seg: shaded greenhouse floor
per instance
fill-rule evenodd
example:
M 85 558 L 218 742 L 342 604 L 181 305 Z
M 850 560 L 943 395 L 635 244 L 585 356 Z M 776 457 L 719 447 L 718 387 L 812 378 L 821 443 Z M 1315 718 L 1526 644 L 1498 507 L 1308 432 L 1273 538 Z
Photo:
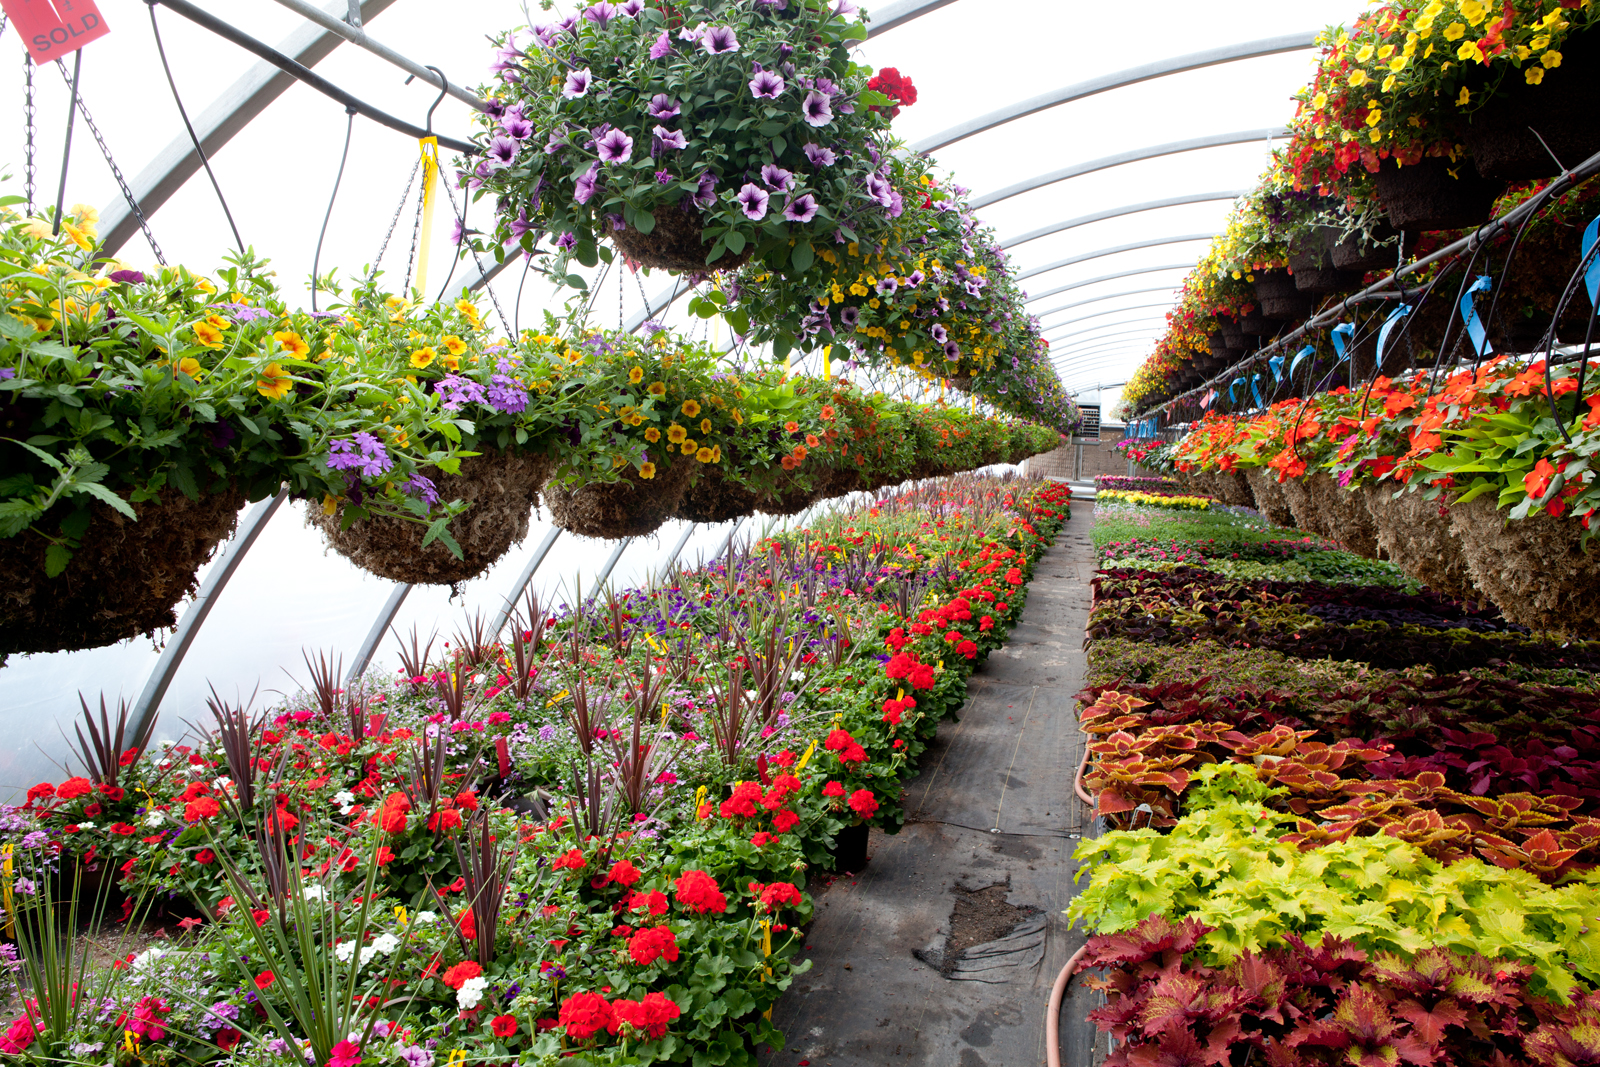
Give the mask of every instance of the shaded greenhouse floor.
M 1037 569 L 1023 617 L 1005 646 L 972 676 L 960 721 L 944 723 L 906 791 L 907 824 L 898 835 L 872 834 L 868 868 L 817 891 L 817 917 L 807 942 L 812 965 L 775 1006 L 773 1020 L 788 1036 L 788 1047 L 762 1058 L 769 1067 L 858 1067 L 897 1064 L 949 1067 L 1027 1067 L 1044 1063 L 1045 1008 L 1054 977 L 1083 940 L 1061 913 L 1074 893 L 1072 852 L 1092 816 L 1073 794 L 1072 779 L 1083 750 L 1072 698 L 1084 682 L 1083 636 L 1090 604 L 1092 504 L 1082 501 Z M 1077 1067 L 1091 1063 L 1095 1033 L 1084 1017 L 1100 1000 L 1075 982 L 1062 1013 L 1062 1062 Z

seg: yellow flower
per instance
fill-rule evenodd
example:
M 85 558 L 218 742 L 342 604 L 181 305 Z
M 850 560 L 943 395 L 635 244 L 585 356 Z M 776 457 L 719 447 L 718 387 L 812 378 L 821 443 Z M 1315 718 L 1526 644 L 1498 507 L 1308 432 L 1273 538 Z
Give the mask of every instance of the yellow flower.
M 410 362 L 413 367 L 420 369 L 428 367 L 437 357 L 436 351 L 431 347 L 423 347 L 413 352 L 410 357 Z
M 275 362 L 270 362 L 263 370 L 256 384 L 257 391 L 266 398 L 275 400 L 284 398 L 293 388 L 293 383 L 287 373 Z
M 310 351 L 309 345 L 296 333 L 292 331 L 278 331 L 273 334 L 274 340 L 278 341 L 282 349 L 289 354 L 291 358 L 304 358 Z
M 1456 101 L 1457 106 L 1465 106 L 1469 103 L 1471 94 L 1469 89 L 1465 86 L 1463 86 Z
M 1314 110 L 1319 111 L 1323 110 L 1326 106 L 1328 98 L 1326 92 L 1318 92 L 1314 97 L 1312 101 L 1312 106 Z
M 712 447 L 712 463 L 720 463 L 721 457 L 720 445 Z
M 1551 50 L 1545 52 L 1540 58 L 1541 64 L 1546 68 L 1555 68 L 1560 66 L 1562 61 L 1562 54 L 1558 51 Z
M 682 454 L 687 455 L 694 455 L 699 447 L 697 442 L 692 439 L 687 439 L 680 445 Z
M 710 435 L 712 431 L 712 425 L 709 418 L 701 420 L 700 430 L 703 435 Z
M 1380 60 L 1387 60 L 1395 52 L 1395 46 L 1392 44 L 1385 44 L 1377 50 L 1377 55 Z
M 85 251 L 89 251 L 93 249 L 92 235 L 84 229 L 69 222 L 62 222 L 62 229 L 79 248 Z
M 683 427 L 673 422 L 669 427 L 667 434 L 669 442 L 673 444 L 681 444 L 687 437 L 687 430 Z
M 700 413 L 700 404 L 696 401 L 691 399 L 684 402 L 681 409 L 684 414 L 692 419 Z
M 198 278 L 195 282 L 196 287 L 207 294 L 216 294 L 216 287 L 208 280 L 204 278 Z
M 638 474 L 641 479 L 645 480 L 649 480 L 654 478 L 656 471 L 654 463 L 650 462 L 646 462 L 639 466 Z
M 1382 84 L 1382 90 L 1385 92 L 1390 92 L 1397 81 L 1397 75 L 1391 74 L 1387 76 Z
M 447 335 L 442 342 L 443 346 L 450 355 L 458 357 L 464 353 L 468 347 L 467 343 L 459 337 L 454 335 Z
M 206 347 L 215 349 L 222 347 L 222 331 L 205 319 L 192 324 L 192 328 L 199 342 Z
M 1525 70 L 1525 79 L 1528 84 L 1538 84 L 1542 82 L 1545 72 L 1544 68 L 1536 66 L 1531 66 Z
M 402 427 L 394 426 L 391 429 L 390 444 L 396 448 L 408 448 L 409 440 L 405 430 Z
M 216 329 L 224 331 L 232 327 L 231 321 L 222 316 L 213 314 L 204 320 Z
M 1358 68 L 1349 75 L 1348 81 L 1348 85 L 1352 87 L 1358 87 L 1367 83 L 1368 77 L 1365 71 Z
M 657 381 L 650 384 L 647 391 L 653 396 L 660 397 L 665 395 L 666 387 L 663 382 Z
M 315 361 L 320 362 L 330 359 L 333 355 L 331 348 L 325 348 L 322 352 L 313 357 Z
M 1542 51 L 1548 47 L 1550 43 L 1550 36 L 1547 34 L 1538 34 L 1529 41 L 1529 47 L 1535 51 Z
M 72 215 L 78 219 L 81 225 L 88 227 L 93 227 L 101 220 L 97 209 L 92 206 L 80 203 L 75 205 L 72 209 Z
M 1377 143 L 1383 138 L 1383 131 L 1373 128 L 1370 132 L 1370 139 L 1372 143 Z
M 1390 70 L 1395 73 L 1399 73 L 1407 66 L 1409 61 L 1407 55 L 1399 55 L 1390 60 L 1389 65 Z
M 1484 62 L 1484 57 L 1478 42 L 1469 40 L 1463 42 L 1457 52 L 1457 58 L 1462 61 Z
M 740 409 L 733 409 L 732 416 L 737 425 L 742 425 L 744 421 L 744 418 Z
M 652 426 L 646 430 L 644 435 L 646 440 L 651 443 L 659 441 L 661 435 L 659 430 Z
M 461 363 L 460 359 L 456 356 L 447 354 L 441 358 L 446 368 L 452 372 L 458 371 Z
M 395 295 L 391 295 L 385 299 L 384 304 L 391 312 L 402 313 L 410 308 L 411 303 L 408 299 Z
M 1372 58 L 1374 52 L 1374 48 L 1372 44 L 1368 43 L 1361 48 L 1356 54 L 1356 61 L 1364 64 Z
M 1381 108 L 1374 108 L 1370 110 L 1365 123 L 1370 127 L 1375 127 L 1382 121 L 1382 112 Z
M 479 312 L 475 305 L 466 299 L 462 299 L 455 304 L 455 308 L 472 323 L 475 328 L 481 325 L 481 320 Z
M 177 370 L 187 375 L 191 378 L 197 380 L 202 376 L 204 372 L 199 361 L 191 357 L 186 357 L 179 361 Z
M 630 369 L 628 377 L 630 384 L 638 384 L 642 381 L 643 375 L 643 371 L 641 367 L 636 366 Z
M 1447 41 L 1455 41 L 1461 39 L 1465 33 L 1466 27 L 1463 23 L 1458 22 L 1450 24 L 1445 30 L 1444 35 Z
M 1487 13 L 1487 8 L 1477 0 L 1462 0 L 1460 7 L 1461 13 L 1473 27 L 1483 23 Z
M 707 447 L 702 447 L 697 450 L 696 455 L 697 460 L 703 464 L 713 462 L 713 452 L 711 448 Z

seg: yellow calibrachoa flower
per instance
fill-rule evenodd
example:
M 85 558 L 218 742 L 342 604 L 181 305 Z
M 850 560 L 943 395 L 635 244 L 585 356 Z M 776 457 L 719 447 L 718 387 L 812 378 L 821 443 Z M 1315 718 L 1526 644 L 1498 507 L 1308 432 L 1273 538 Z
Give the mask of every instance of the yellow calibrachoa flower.
M 655 464 L 651 462 L 646 462 L 639 466 L 638 474 L 641 479 L 645 480 L 649 480 L 654 478 L 656 471 Z
M 1444 37 L 1449 41 L 1455 41 L 1460 39 L 1465 35 L 1466 27 L 1462 22 L 1457 22 L 1447 26 L 1444 32 Z
M 455 304 L 455 308 L 470 321 L 475 329 L 481 326 L 481 316 L 475 305 L 466 299 L 462 299 Z
M 275 361 L 267 364 L 256 384 L 257 391 L 266 398 L 275 400 L 284 398 L 293 388 L 293 383 L 288 374 Z
M 681 444 L 687 439 L 687 430 L 683 427 L 673 422 L 668 429 L 667 436 L 670 443 L 675 444 Z
M 636 366 L 630 369 L 628 377 L 630 384 L 638 384 L 642 381 L 643 375 L 643 371 L 641 367 Z
M 700 404 L 696 401 L 691 399 L 684 402 L 681 408 L 682 413 L 691 418 L 697 416 L 700 412 Z
M 711 448 L 706 447 L 702 447 L 697 450 L 696 455 L 697 460 L 703 464 L 713 462 L 713 452 Z
M 459 357 L 467 350 L 468 346 L 466 342 L 458 336 L 452 335 L 448 335 L 442 339 L 443 346 L 451 356 Z
M 432 364 L 437 357 L 436 351 L 431 347 L 426 346 L 414 351 L 410 357 L 411 365 L 419 369 L 425 368 Z
M 647 391 L 653 396 L 660 397 L 665 395 L 666 387 L 663 382 L 657 381 L 650 384 Z
M 274 340 L 278 341 L 282 349 L 293 358 L 303 358 L 309 353 L 310 348 L 306 341 L 297 333 L 292 331 L 278 331 L 273 334 Z
M 735 408 L 732 412 L 732 416 L 737 425 L 742 425 L 744 421 L 744 418 L 740 409 Z
M 221 331 L 207 320 L 202 320 L 193 324 L 191 328 L 194 332 L 200 344 L 208 348 L 216 349 L 222 347 L 223 336 Z
M 646 440 L 651 443 L 658 442 L 661 436 L 659 429 L 653 427 L 647 428 L 644 435 Z
M 215 314 L 207 317 L 204 321 L 219 330 L 224 331 L 231 328 L 232 324 L 230 320 L 220 315 Z
M 687 455 L 694 455 L 698 449 L 698 443 L 692 439 L 687 439 L 680 445 L 682 454 Z
M 719 463 L 722 457 L 719 444 L 711 449 L 713 463 Z
M 700 429 L 703 435 L 710 435 L 712 431 L 712 425 L 708 417 L 700 422 Z
M 204 373 L 200 363 L 192 357 L 185 357 L 178 362 L 177 370 L 193 379 L 198 380 Z

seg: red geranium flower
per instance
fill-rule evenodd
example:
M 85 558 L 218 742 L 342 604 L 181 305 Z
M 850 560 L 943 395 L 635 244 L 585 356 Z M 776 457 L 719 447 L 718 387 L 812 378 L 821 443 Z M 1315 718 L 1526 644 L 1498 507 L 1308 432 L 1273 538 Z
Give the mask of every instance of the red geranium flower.
M 626 860 L 621 860 L 614 864 L 608 873 L 609 880 L 627 888 L 632 886 L 642 876 L 635 866 Z
M 647 993 L 639 1002 L 619 1000 L 610 1006 L 613 1012 L 613 1021 L 608 1027 L 608 1031 L 615 1034 L 622 1024 L 636 1031 L 644 1033 L 653 1040 L 664 1036 L 671 1023 L 682 1015 L 678 1005 L 660 992 Z
M 614 1025 L 612 1006 L 599 994 L 589 992 L 575 993 L 566 999 L 560 1007 L 558 1022 L 565 1027 L 569 1038 L 579 1041 L 587 1040 L 603 1029 L 608 1029 Z
M 879 804 L 870 790 L 864 789 L 859 789 L 850 796 L 848 803 L 851 810 L 863 819 L 868 819 L 878 810 Z
M 452 989 L 459 990 L 467 980 L 482 975 L 482 966 L 473 961 L 464 961 L 453 966 L 446 970 L 441 977 L 442 981 Z
M 639 929 L 629 940 L 628 951 L 634 962 L 642 966 L 647 965 L 664 956 L 670 962 L 676 962 L 679 958 L 679 951 L 674 932 L 665 926 Z
M 66 780 L 56 790 L 56 796 L 63 800 L 70 800 L 91 792 L 92 784 L 87 778 L 79 777 L 74 777 Z
M 773 814 L 773 824 L 778 833 L 786 833 L 798 823 L 799 817 L 794 811 L 784 810 Z
M 724 913 L 727 909 L 726 900 L 709 874 L 698 870 L 687 870 L 675 880 L 677 900 L 682 904 L 697 913 L 703 914 L 707 912 Z
M 220 805 L 216 799 L 208 796 L 203 796 L 189 802 L 185 809 L 185 817 L 187 821 L 194 822 L 217 816 L 221 811 Z
M 215 862 L 216 857 L 214 852 L 211 849 L 207 848 L 201 850 L 194 855 L 195 862 L 201 865 L 209 865 Z

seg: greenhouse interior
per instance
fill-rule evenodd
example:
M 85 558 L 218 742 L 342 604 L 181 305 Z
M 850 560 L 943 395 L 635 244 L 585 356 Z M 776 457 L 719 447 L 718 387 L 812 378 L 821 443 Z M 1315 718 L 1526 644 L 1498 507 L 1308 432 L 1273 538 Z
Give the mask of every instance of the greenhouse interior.
M 1040 0 L 234 0 L 0 0 L 4 144 L 0 171 L 0 1051 L 6 1063 L 59 1065 L 995 1067 L 1600 1067 L 1600 461 L 1600 3 L 1595 0 L 1159 0 L 1141 9 Z

